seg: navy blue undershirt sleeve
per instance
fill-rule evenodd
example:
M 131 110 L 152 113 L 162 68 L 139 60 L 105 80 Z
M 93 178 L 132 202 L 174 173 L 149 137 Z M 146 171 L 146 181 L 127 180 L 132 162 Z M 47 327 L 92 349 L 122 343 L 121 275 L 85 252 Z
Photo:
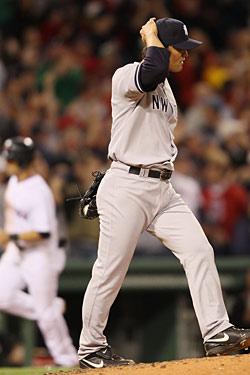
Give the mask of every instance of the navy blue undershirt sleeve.
M 138 76 L 139 84 L 143 91 L 148 92 L 155 90 L 155 89 L 160 82 L 163 82 L 168 75 L 169 62 L 170 56 L 170 52 L 167 48 L 154 47 L 152 46 L 147 48 L 146 54 L 145 58 L 143 62 L 140 66 L 140 70 Z

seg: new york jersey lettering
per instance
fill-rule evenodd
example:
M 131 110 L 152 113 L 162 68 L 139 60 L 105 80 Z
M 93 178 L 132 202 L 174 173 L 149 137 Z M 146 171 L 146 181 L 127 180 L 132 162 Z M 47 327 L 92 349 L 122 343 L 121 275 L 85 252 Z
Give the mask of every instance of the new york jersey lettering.
M 162 110 L 160 111 L 167 112 L 167 101 L 164 97 L 157 95 L 152 94 L 152 105 L 153 109 Z

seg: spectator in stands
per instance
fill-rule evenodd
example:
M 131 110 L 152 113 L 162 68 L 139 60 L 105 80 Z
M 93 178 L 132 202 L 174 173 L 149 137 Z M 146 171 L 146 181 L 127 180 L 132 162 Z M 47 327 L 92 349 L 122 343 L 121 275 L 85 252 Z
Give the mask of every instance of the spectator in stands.
M 233 231 L 231 246 L 231 254 L 237 256 L 237 255 L 241 256 L 242 255 L 249 256 L 250 254 L 250 199 L 249 197 L 248 202 L 243 214 L 236 224 Z
M 208 149 L 206 157 L 206 164 L 203 175 L 204 183 L 202 190 L 203 199 L 202 212 L 202 223 L 205 228 L 205 231 L 215 249 L 215 253 L 226 255 L 230 253 L 230 239 L 237 223 L 244 213 L 248 198 L 248 191 L 233 180 L 233 170 L 231 169 L 229 157 L 225 152 L 213 146 L 212 148 Z
M 192 177 L 195 175 L 194 165 L 189 155 L 185 151 L 181 152 L 181 150 L 175 162 L 175 171 L 171 179 L 171 182 L 176 192 L 180 194 L 185 202 L 192 211 L 197 218 L 199 219 L 202 200 L 201 189 L 200 185 L 196 178 Z

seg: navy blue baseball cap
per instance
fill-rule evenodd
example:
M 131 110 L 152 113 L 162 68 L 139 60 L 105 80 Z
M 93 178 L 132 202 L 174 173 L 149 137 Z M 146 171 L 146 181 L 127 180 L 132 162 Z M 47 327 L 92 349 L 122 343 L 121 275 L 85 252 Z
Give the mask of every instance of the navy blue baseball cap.
M 182 49 L 192 49 L 197 47 L 202 44 L 202 42 L 192 39 L 188 37 L 188 33 L 186 25 L 182 22 L 176 19 L 166 17 L 156 20 L 155 22 L 157 26 L 158 32 L 158 36 L 160 40 L 165 47 L 171 46 Z

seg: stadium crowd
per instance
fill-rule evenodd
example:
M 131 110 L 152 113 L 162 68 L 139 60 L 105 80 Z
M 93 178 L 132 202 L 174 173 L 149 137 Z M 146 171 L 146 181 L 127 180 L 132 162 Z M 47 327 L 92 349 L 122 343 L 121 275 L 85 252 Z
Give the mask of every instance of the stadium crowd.
M 182 72 L 169 79 L 179 105 L 179 122 L 174 136 L 179 152 L 175 165 L 176 171 L 172 180 L 175 188 L 180 193 L 199 219 L 217 255 L 246 255 L 250 253 L 250 17 L 250 5 L 245 0 L 105 0 L 82 1 L 78 0 L 2 0 L 0 6 L 0 146 L 9 137 L 18 135 L 33 137 L 39 150 L 36 160 L 36 168 L 46 179 L 54 192 L 58 209 L 61 237 L 69 239 L 70 255 L 92 256 L 98 236 L 98 221 L 82 221 L 78 215 L 77 201 L 67 202 L 66 199 L 77 195 L 76 183 L 84 193 L 92 181 L 91 171 L 108 169 L 109 163 L 106 156 L 110 136 L 111 118 L 110 96 L 112 75 L 118 67 L 135 60 L 140 61 L 142 46 L 138 32 L 139 26 L 152 16 L 159 18 L 167 16 L 180 19 L 188 26 L 190 37 L 204 41 L 200 48 L 191 52 Z M 3 163 L 0 159 L 0 208 L 6 177 Z

